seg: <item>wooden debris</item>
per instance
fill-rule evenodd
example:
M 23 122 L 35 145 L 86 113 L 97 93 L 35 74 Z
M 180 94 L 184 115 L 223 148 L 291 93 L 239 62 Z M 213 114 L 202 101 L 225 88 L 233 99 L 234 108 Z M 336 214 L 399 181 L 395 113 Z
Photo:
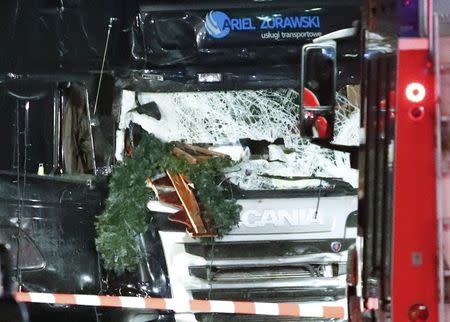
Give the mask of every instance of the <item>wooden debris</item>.
M 203 154 L 207 156 L 213 156 L 225 158 L 228 158 L 229 156 L 225 154 L 207 149 L 207 148 L 202 147 L 189 144 L 184 144 L 183 147 L 185 150 L 189 150 Z
M 229 158 L 229 156 L 220 152 L 212 151 L 206 148 L 189 144 L 179 144 L 173 148 L 173 152 L 176 156 L 185 158 L 188 163 L 193 164 L 200 162 L 206 161 L 212 157 Z
M 173 172 L 166 170 L 167 175 L 156 179 L 147 178 L 147 186 L 153 190 L 158 200 L 149 202 L 148 208 L 155 211 L 159 210 L 159 212 L 163 211 L 170 214 L 167 218 L 171 221 L 180 223 L 186 226 L 188 233 L 194 237 L 217 237 L 217 231 L 209 226 L 211 221 L 201 215 L 204 211 L 202 206 L 198 204 L 196 197 L 193 191 L 194 188 L 192 183 L 186 175 Z M 228 156 L 219 152 L 211 151 L 206 148 L 188 144 L 178 144 L 173 150 L 174 155 L 184 158 L 188 163 L 193 164 L 206 161 L 212 157 L 216 157 L 227 158 Z
M 202 234 L 206 233 L 206 229 L 200 216 L 200 210 L 194 194 L 191 190 L 188 185 L 181 176 L 170 171 L 165 171 L 172 182 L 185 211 L 193 227 L 194 231 L 198 234 Z
M 193 164 L 197 163 L 197 159 L 193 156 L 180 148 L 176 147 L 174 147 L 173 152 L 177 157 L 181 157 L 185 158 L 188 163 Z

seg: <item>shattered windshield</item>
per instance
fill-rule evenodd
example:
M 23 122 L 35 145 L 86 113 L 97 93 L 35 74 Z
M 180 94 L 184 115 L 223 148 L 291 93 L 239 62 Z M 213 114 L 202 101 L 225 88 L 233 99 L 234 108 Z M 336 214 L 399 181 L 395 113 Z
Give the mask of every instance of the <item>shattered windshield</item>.
M 121 99 L 122 112 L 119 126 L 124 132 L 131 122 L 138 125 L 145 131 L 166 142 L 177 141 L 205 146 L 211 150 L 228 155 L 236 163 L 225 171 L 225 177 L 233 184 L 244 190 L 274 190 L 307 189 L 314 187 L 334 187 L 321 178 L 332 178 L 346 182 L 356 188 L 358 172 L 350 167 L 349 154 L 322 148 L 301 137 L 297 126 L 299 111 L 299 92 L 293 89 L 280 89 L 175 93 L 148 93 L 123 91 Z M 339 93 L 335 132 L 335 144 L 358 145 L 359 110 L 356 101 L 352 102 L 346 96 L 355 96 L 356 87 L 348 86 L 345 93 Z M 120 149 L 115 156 L 120 157 Z

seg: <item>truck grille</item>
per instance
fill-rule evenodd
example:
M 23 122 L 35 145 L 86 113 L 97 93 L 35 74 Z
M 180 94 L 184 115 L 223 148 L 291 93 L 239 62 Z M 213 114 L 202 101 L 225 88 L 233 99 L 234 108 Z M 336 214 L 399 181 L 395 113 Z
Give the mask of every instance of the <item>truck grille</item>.
M 213 245 L 209 245 L 201 243 L 185 243 L 185 251 L 190 254 L 202 257 L 208 260 L 213 260 L 216 264 L 218 260 L 238 260 L 242 263 L 255 258 L 259 261 L 267 259 L 276 260 L 286 259 L 287 260 L 297 257 L 302 257 L 304 262 L 308 262 L 308 255 L 310 255 L 318 260 L 320 256 L 324 262 L 334 260 L 339 257 L 331 248 L 331 243 L 334 241 L 340 242 L 342 246 L 342 250 L 346 250 L 354 241 L 353 239 L 337 239 L 333 240 L 308 240 L 264 241 L 242 242 L 217 242 Z
M 321 301 L 333 301 L 344 297 L 344 291 L 339 288 L 318 288 L 314 289 L 314 295 L 311 294 L 311 288 L 293 287 L 286 287 L 284 288 L 277 288 L 275 293 L 273 288 L 258 288 L 236 289 L 212 289 L 196 290 L 192 291 L 193 298 L 198 299 L 224 300 L 237 299 L 245 301 L 270 302 L 274 303 L 297 302 L 301 301 L 305 299 L 316 302 Z
M 217 242 L 213 245 L 207 245 L 199 243 L 184 243 L 185 253 L 203 258 L 204 265 L 189 265 L 188 269 L 190 277 L 198 279 L 191 291 L 193 299 L 230 300 L 243 300 L 281 302 L 319 301 L 328 300 L 333 301 L 343 298 L 345 294 L 342 278 L 345 272 L 342 253 L 334 253 L 330 248 L 331 241 L 273 241 L 269 242 L 229 242 L 225 243 Z M 350 244 L 351 240 L 340 240 L 343 252 Z
M 190 267 L 190 273 L 197 277 L 208 280 L 208 282 L 230 282 L 228 283 L 244 282 L 249 280 L 258 281 L 268 281 L 272 280 L 275 281 L 280 279 L 310 277 L 317 276 L 321 273 L 316 273 L 312 267 L 296 266 L 258 267 L 227 267 L 209 266 L 207 267 Z

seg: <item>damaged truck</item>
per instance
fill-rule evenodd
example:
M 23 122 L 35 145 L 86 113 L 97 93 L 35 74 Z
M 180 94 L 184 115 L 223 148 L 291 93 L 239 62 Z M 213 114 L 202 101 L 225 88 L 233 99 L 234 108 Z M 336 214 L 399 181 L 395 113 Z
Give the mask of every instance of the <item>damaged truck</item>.
M 335 302 L 345 299 L 347 250 L 356 238 L 358 176 L 352 147 L 359 144 L 360 35 L 357 30 L 361 19 L 360 1 L 161 1 L 58 1 L 6 1 L 1 4 L 5 27 L 0 36 L 9 45 L 2 49 L 0 84 L 1 131 L 0 186 L 0 243 L 9 244 L 18 291 L 53 293 L 147 296 L 165 298 L 286 302 Z M 134 171 L 118 170 L 139 155 L 140 142 L 156 141 L 144 162 L 132 164 L 138 173 L 156 154 L 155 146 L 172 147 L 182 162 L 174 161 L 180 169 L 218 158 L 226 159 L 217 188 L 225 197 L 223 203 L 239 213 L 220 230 L 206 214 L 212 210 L 196 199 L 198 188 L 188 176 L 164 169 L 140 181 L 146 190 L 136 189 Z M 238 316 L 112 309 L 48 304 L 28 304 L 31 321 L 109 321 L 132 322 L 161 321 L 274 321 L 275 317 Z M 111 231 L 103 227 L 114 201 L 122 192 L 129 202 L 108 218 Z M 131 218 L 128 206 L 142 213 Z M 126 231 L 114 231 L 114 226 L 127 225 Z M 276 321 L 295 321 L 291 318 L 277 317 Z M 173 195 L 163 199 L 162 191 Z M 134 236 L 128 244 L 127 234 Z

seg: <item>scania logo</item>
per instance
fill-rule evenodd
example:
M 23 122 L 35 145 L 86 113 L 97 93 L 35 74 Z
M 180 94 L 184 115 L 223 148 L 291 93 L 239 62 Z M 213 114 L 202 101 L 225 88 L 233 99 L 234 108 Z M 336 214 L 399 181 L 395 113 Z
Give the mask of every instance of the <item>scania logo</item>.
M 219 11 L 212 11 L 207 14 L 205 26 L 208 34 L 215 38 L 224 38 L 229 34 L 231 30 L 230 26 L 225 23 L 230 20 L 229 19 L 228 15 L 223 12 Z
M 331 243 L 331 249 L 335 252 L 340 252 L 342 248 L 342 244 L 340 242 L 336 241 L 335 241 Z

